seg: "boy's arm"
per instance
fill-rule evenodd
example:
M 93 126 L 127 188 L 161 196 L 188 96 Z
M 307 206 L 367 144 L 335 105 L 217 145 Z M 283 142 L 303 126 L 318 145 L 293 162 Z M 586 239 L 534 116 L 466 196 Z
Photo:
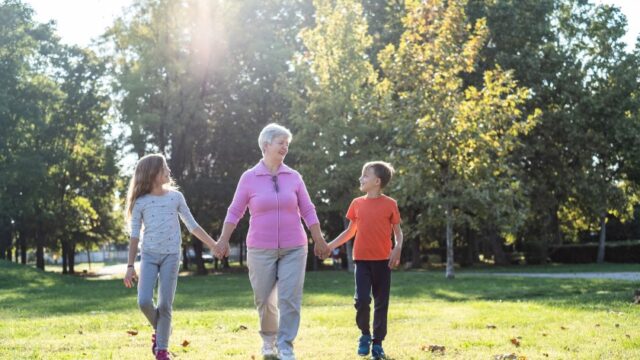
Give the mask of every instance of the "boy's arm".
M 393 269 L 398 266 L 400 262 L 402 246 L 403 242 L 403 234 L 401 229 L 400 224 L 395 224 L 393 227 L 394 238 L 395 240 L 395 245 L 391 254 L 389 261 L 389 267 Z
M 348 226 L 346 230 L 345 230 L 335 239 L 328 244 L 329 248 L 332 250 L 340 246 L 348 241 L 355 236 L 357 229 L 357 227 L 353 221 L 350 221 Z

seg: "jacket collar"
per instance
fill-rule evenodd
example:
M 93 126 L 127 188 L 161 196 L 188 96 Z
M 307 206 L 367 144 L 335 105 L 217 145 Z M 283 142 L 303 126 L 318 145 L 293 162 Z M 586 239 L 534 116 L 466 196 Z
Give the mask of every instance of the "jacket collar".
M 258 164 L 254 167 L 255 174 L 259 176 L 262 175 L 272 176 L 271 172 L 269 170 L 265 165 L 263 160 L 260 160 Z M 282 163 L 277 172 L 277 174 L 285 174 L 285 173 L 289 174 L 293 172 L 293 170 L 289 167 L 286 164 Z

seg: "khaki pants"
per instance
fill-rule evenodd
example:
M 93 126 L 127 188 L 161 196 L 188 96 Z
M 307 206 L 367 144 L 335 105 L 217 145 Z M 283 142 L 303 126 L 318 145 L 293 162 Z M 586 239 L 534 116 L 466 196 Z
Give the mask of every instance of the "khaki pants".
M 293 353 L 293 342 L 299 330 L 301 306 L 307 254 L 307 245 L 301 247 L 278 249 L 267 249 L 249 248 L 247 252 L 247 263 L 251 285 L 254 293 L 254 301 L 260 317 L 260 334 L 265 343 L 276 343 L 280 353 Z

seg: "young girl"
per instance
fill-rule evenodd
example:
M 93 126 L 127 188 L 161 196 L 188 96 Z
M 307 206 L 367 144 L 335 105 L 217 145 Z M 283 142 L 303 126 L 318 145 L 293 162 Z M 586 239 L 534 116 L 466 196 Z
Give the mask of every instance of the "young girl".
M 141 250 L 140 273 L 138 288 L 138 303 L 141 310 L 154 328 L 155 332 L 152 336 L 152 351 L 157 359 L 170 359 L 167 349 L 171 328 L 172 307 L 177 283 L 181 245 L 181 237 L 178 215 L 189 231 L 209 247 L 215 255 L 219 253 L 217 244 L 198 224 L 193 218 L 182 194 L 175 188 L 164 156 L 158 154 L 146 155 L 139 160 L 130 183 L 127 199 L 127 218 L 130 222 L 131 233 L 127 272 L 123 283 L 130 289 L 138 279 L 133 265 L 137 254 L 141 228 L 144 223 L 143 239 Z M 153 292 L 157 281 L 159 285 L 157 307 L 153 301 Z

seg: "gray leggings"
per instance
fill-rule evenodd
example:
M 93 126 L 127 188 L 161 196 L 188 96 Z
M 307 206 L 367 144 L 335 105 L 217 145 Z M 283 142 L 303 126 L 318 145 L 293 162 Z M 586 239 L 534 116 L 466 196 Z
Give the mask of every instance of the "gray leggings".
M 156 332 L 157 350 L 164 350 L 168 349 L 168 343 L 171 330 L 172 306 L 177 284 L 179 266 L 180 254 L 158 254 L 150 252 L 142 252 L 141 257 L 138 290 L 138 305 L 153 327 Z M 153 295 L 157 281 L 159 284 L 157 306 L 154 304 Z

